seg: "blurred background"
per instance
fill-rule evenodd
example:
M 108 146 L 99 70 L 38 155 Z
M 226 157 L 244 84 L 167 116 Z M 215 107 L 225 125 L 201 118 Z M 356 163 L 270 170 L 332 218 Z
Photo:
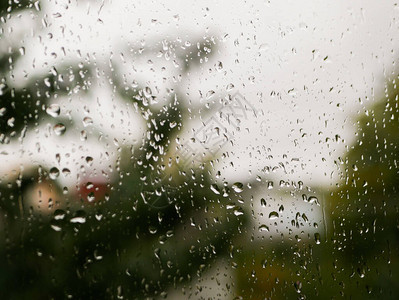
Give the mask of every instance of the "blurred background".
M 374 298 L 397 299 L 399 295 L 399 222 L 398 218 L 399 98 L 397 61 L 399 8 L 395 1 L 302 1 L 202 1 L 198 2 L 180 1 L 139 2 L 107 0 L 50 0 L 44 1 L 4 0 L 0 4 L 0 292 L 2 299 L 331 299 L 339 298 L 362 299 Z

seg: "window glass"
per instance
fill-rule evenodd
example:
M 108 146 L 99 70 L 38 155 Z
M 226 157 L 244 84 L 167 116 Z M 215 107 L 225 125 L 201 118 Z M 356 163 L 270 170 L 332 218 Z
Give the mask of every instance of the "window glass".
M 398 40 L 398 4 L 394 1 L 353 1 L 209 1 L 47 0 L 3 0 L 0 4 L 0 297 L 4 299 L 334 299 L 399 298 L 399 231 L 398 215 L 399 183 L 399 98 L 397 58 Z

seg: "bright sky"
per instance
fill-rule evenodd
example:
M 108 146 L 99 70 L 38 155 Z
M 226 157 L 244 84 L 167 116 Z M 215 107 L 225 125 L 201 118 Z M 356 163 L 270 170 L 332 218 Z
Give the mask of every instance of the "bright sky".
M 228 151 L 230 157 L 221 161 L 217 166 L 225 180 L 244 180 L 251 176 L 273 176 L 278 180 L 302 180 L 307 185 L 334 185 L 339 178 L 334 161 L 353 141 L 354 119 L 373 98 L 373 89 L 379 93 L 384 78 L 392 69 L 398 47 L 398 8 L 393 1 L 246 1 L 109 1 L 58 1 L 43 3 L 38 28 L 32 25 L 33 13 L 23 13 L 21 17 L 13 16 L 5 25 L 7 29 L 2 40 L 7 41 L 0 49 L 5 50 L 9 42 L 25 47 L 25 54 L 15 67 L 15 84 L 23 87 L 25 78 L 49 72 L 52 67 L 79 61 L 95 66 L 100 72 L 108 68 L 110 58 L 126 77 L 128 82 L 135 80 L 140 84 L 150 87 L 161 102 L 170 87 L 188 95 L 188 107 L 196 114 L 204 109 L 205 103 L 227 96 L 226 85 L 233 84 L 234 88 L 231 93 L 239 92 L 257 110 L 257 116 L 242 120 L 241 130 L 232 132 L 234 146 L 226 145 L 223 151 Z M 52 133 L 50 125 L 45 125 L 32 132 L 21 142 L 3 146 L 3 172 L 8 173 L 22 163 L 36 162 L 50 167 L 57 164 L 54 154 L 61 153 L 62 166 L 72 170 L 71 184 L 79 171 L 83 157 L 91 155 L 98 169 L 109 169 L 117 155 L 116 145 L 140 140 L 144 130 L 132 107 L 128 107 L 109 90 L 106 75 L 93 80 L 88 98 L 82 95 L 57 100 L 61 105 L 61 115 L 77 119 L 81 127 L 68 130 L 65 138 L 59 138 Z M 163 40 L 176 42 L 182 46 L 192 42 L 191 48 L 205 36 L 214 38 L 218 45 L 217 54 L 188 76 L 182 74 L 181 81 L 173 82 L 181 72 L 173 63 L 174 58 L 156 57 Z M 272 168 L 282 162 L 287 169 L 279 168 L 274 175 L 266 175 L 263 171 L 268 165 Z M 201 128 L 201 122 L 193 121 L 185 127 L 187 131 L 182 137 L 188 139 L 192 128 Z M 95 126 L 100 129 L 107 148 L 98 147 L 98 134 L 94 130 Z M 93 125 L 85 129 L 81 121 L 87 116 L 93 118 Z M 78 135 L 83 128 L 89 133 L 88 141 L 81 142 Z M 141 46 L 149 56 L 132 56 Z M 211 90 L 216 93 L 208 100 L 204 96 Z M 331 141 L 337 134 L 346 142 Z M 38 142 L 42 148 L 39 154 L 37 150 Z

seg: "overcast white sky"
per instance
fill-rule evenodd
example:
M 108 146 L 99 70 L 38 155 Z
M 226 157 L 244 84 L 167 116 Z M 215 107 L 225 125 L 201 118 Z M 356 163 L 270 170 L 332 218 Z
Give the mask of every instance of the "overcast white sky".
M 128 81 L 137 80 L 140 84 L 149 86 L 160 99 L 166 96 L 166 88 L 174 88 L 187 95 L 189 109 L 197 113 L 208 100 L 200 97 L 212 89 L 215 93 L 210 102 L 227 95 L 226 86 L 230 83 L 258 112 L 257 116 L 243 120 L 240 132 L 232 132 L 234 145 L 223 149 L 229 152 L 229 159 L 222 160 L 217 167 L 228 181 L 248 178 L 249 171 L 253 176 L 265 174 L 261 171 L 267 166 L 276 166 L 281 162 L 286 165 L 287 175 L 280 170 L 274 175 L 276 179 L 303 180 L 306 185 L 334 185 L 337 180 L 337 168 L 333 162 L 353 141 L 354 119 L 373 98 L 373 89 L 381 90 L 383 79 L 392 70 L 398 47 L 398 8 L 393 1 L 276 1 L 117 1 L 106 0 L 102 1 L 46 1 L 42 6 L 43 23 L 40 19 L 36 28 L 31 24 L 36 15 L 29 13 L 12 17 L 6 25 L 2 50 L 10 43 L 16 43 L 25 48 L 25 55 L 15 66 L 15 84 L 23 87 L 26 74 L 28 79 L 35 74 L 47 73 L 53 67 L 79 60 L 105 70 L 111 57 L 114 64 L 119 66 Z M 89 125 L 89 140 L 82 143 L 78 137 L 81 128 L 68 129 L 68 138 L 61 139 L 52 134 L 47 125 L 27 135 L 23 142 L 1 147 L 8 155 L 2 155 L 2 173 L 8 173 L 22 163 L 36 162 L 50 167 L 56 164 L 55 153 L 61 153 L 63 167 L 68 166 L 76 175 L 81 165 L 80 158 L 88 155 L 93 156 L 98 169 L 109 168 L 116 156 L 115 145 L 140 140 L 144 129 L 132 107 L 128 107 L 112 93 L 107 84 L 107 78 L 101 77 L 91 85 L 89 99 L 79 96 L 60 99 L 62 116 L 70 115 L 80 122 L 86 116 L 93 118 L 93 125 L 103 131 L 103 138 L 109 145 L 105 148 L 93 146 L 98 138 Z M 216 55 L 188 76 L 183 75 L 181 82 L 175 83 L 172 77 L 182 74 L 172 61 L 155 55 L 145 56 L 131 56 L 130 50 L 142 47 L 148 50 L 159 50 L 161 40 L 194 42 L 205 36 L 215 38 L 218 46 Z M 333 139 L 338 133 L 346 143 L 326 142 L 326 137 Z M 191 128 L 199 128 L 200 122 L 186 124 L 187 138 Z M 41 144 L 41 153 L 37 152 L 36 143 Z M 221 61 L 223 69 L 216 69 Z M 271 97 L 273 90 L 278 96 Z M 105 151 L 110 154 L 108 160 Z

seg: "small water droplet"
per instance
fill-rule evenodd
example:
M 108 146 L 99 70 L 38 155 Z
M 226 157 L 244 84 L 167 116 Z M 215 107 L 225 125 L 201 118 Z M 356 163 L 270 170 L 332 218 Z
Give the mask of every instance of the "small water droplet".
M 70 175 L 71 171 L 67 168 L 63 168 L 62 171 L 63 176 L 66 177 Z
M 66 214 L 64 210 L 58 209 L 54 212 L 54 220 L 62 220 L 64 219 Z
M 155 234 L 157 231 L 157 227 L 153 226 L 151 226 L 149 227 L 149 231 L 151 234 Z
M 223 69 L 223 64 L 220 60 L 217 64 L 217 69 L 218 71 L 222 71 Z
M 15 118 L 13 117 L 7 120 L 7 125 L 10 127 L 14 127 Z
M 50 78 L 46 78 L 44 79 L 44 83 L 47 87 L 51 87 L 51 83 Z
M 264 207 L 266 207 L 267 204 L 265 199 L 263 198 L 261 198 L 260 203 L 261 201 L 261 206 Z
M 82 130 L 80 134 L 80 140 L 83 141 L 87 140 L 87 132 L 84 130 Z
M 146 98 L 150 98 L 152 95 L 152 91 L 150 87 L 145 87 L 143 91 L 144 95 Z
M 85 159 L 86 162 L 88 166 L 92 166 L 93 162 L 93 158 L 89 156 L 88 155 Z
M 239 216 L 244 214 L 244 212 L 240 209 L 235 209 L 237 210 L 233 210 L 235 211 L 233 212 L 235 216 Z
M 51 105 L 47 107 L 46 112 L 49 115 L 55 118 L 59 116 L 60 114 L 60 106 L 57 104 L 51 104 Z
M 6 91 L 8 87 L 7 84 L 3 83 L 0 83 L 0 96 L 4 95 L 4 94 Z
M 266 231 L 269 232 L 269 227 L 267 225 L 263 224 L 264 225 L 260 225 L 258 229 L 260 232 Z
M 321 238 L 319 233 L 315 233 L 314 236 L 316 244 L 320 244 L 321 242 Z
M 274 211 L 272 211 L 271 213 L 270 211 L 269 218 L 270 220 L 274 220 L 278 218 L 279 218 L 279 216 L 278 212 Z
M 71 223 L 78 223 L 82 224 L 86 222 L 86 215 L 84 211 L 82 210 L 80 210 L 76 212 L 75 216 L 71 219 L 70 220 Z
M 243 191 L 243 184 L 239 182 L 237 182 L 233 184 L 232 187 L 232 188 L 235 192 L 240 193 Z
M 301 293 L 302 283 L 300 281 L 296 281 L 294 284 L 294 287 L 297 293 Z
M 0 109 L 0 117 L 4 116 L 7 110 L 4 106 L 3 108 Z M 1 91 L 0 94 L 1 96 Z
M 64 124 L 60 123 L 59 123 L 55 125 L 53 129 L 54 129 L 55 134 L 59 136 L 64 134 L 66 130 L 66 126 Z
M 87 116 L 87 118 L 86 116 L 83 120 L 83 124 L 85 128 L 86 127 L 93 124 L 93 122 L 92 118 Z
M 49 173 L 49 177 L 53 180 L 57 179 L 60 173 L 59 169 L 55 167 L 54 167 L 50 169 Z
M 206 93 L 206 98 L 209 99 L 215 94 L 215 91 L 211 90 Z
M 269 45 L 267 44 L 261 44 L 259 47 L 259 51 L 261 52 L 266 51 L 269 49 Z
M 220 194 L 220 190 L 218 186 L 216 184 L 212 184 L 210 187 L 210 188 L 214 193 L 219 195 Z
M 87 196 L 88 203 L 89 202 L 93 202 L 97 199 L 95 199 L 95 195 L 94 192 L 90 192 Z
M 75 217 L 71 219 L 70 222 L 73 223 L 78 223 L 82 224 L 86 222 L 86 218 L 84 217 Z
M 318 205 L 320 205 L 318 198 L 314 196 L 310 196 L 308 199 L 308 202 L 312 204 L 314 203 Z
M 357 272 L 360 278 L 364 278 L 365 277 L 365 273 L 366 273 L 365 269 L 362 265 L 362 267 L 357 268 Z
M 21 56 L 25 55 L 25 48 L 24 47 L 20 47 L 19 49 L 20 55 L 23 55 Z
M 51 228 L 55 231 L 58 232 L 62 230 L 63 229 L 59 226 L 54 224 L 51 224 Z
M 226 90 L 229 91 L 233 89 L 234 88 L 234 84 L 231 83 L 226 86 Z

